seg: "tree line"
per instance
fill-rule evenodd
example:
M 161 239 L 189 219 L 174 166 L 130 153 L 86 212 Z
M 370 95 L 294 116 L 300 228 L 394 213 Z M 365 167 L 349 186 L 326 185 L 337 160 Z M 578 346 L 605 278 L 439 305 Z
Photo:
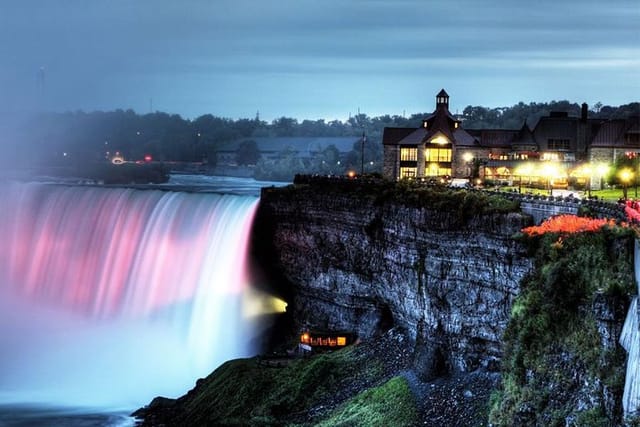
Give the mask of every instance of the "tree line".
M 10 155 L 27 162 L 100 161 L 112 156 L 117 152 L 132 160 L 142 159 L 148 154 L 158 161 L 200 162 L 205 158 L 210 164 L 215 163 L 216 153 L 223 144 L 259 137 L 342 137 L 366 135 L 368 156 L 379 165 L 382 154 L 382 135 L 384 127 L 419 127 L 422 119 L 430 113 L 416 113 L 409 116 L 387 115 L 372 117 L 361 113 L 344 120 L 300 120 L 288 117 L 281 117 L 269 122 L 262 120 L 258 117 L 234 119 L 219 117 L 207 114 L 192 120 L 183 118 L 179 115 L 160 112 L 139 115 L 132 110 L 117 110 L 109 112 L 92 112 L 40 113 L 24 123 L 13 137 L 14 141 Z M 548 103 L 519 103 L 510 107 L 491 108 L 479 106 L 467 106 L 459 116 L 464 128 L 519 128 L 526 121 L 532 127 L 540 116 L 548 115 L 552 111 L 565 111 L 574 116 L 580 116 L 580 104 L 564 101 L 553 101 Z M 636 102 L 620 106 L 606 106 L 599 104 L 592 106 L 589 117 L 607 119 L 640 114 L 640 103 Z M 351 158 L 354 163 L 358 162 L 359 147 L 355 147 Z

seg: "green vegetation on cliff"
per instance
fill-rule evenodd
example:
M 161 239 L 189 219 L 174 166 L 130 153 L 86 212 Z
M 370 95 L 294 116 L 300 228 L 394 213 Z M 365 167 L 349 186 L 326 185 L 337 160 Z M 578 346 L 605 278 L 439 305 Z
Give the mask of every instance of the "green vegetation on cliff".
M 401 377 L 395 377 L 382 385 L 365 391 L 351 399 L 339 408 L 327 419 L 319 424 L 320 427 L 347 426 L 361 425 L 386 427 L 387 426 L 410 426 L 415 424 L 417 420 L 417 412 L 413 402 L 414 398 L 405 379 Z
M 374 204 L 379 206 L 391 202 L 412 207 L 433 209 L 457 217 L 463 221 L 478 214 L 485 214 L 518 212 L 520 208 L 519 201 L 510 199 L 498 193 L 452 188 L 445 185 L 434 184 L 430 185 L 412 180 L 393 181 L 379 178 L 372 178 L 350 179 L 306 176 L 297 175 L 292 186 L 277 189 L 281 194 L 286 195 L 288 191 L 297 197 L 304 198 L 308 195 L 313 196 L 331 194 L 343 194 L 352 195 L 362 200 L 372 200 Z
M 329 417 L 328 425 L 355 425 L 351 420 L 355 417 L 365 416 L 371 423 L 357 425 L 411 425 L 417 416 L 414 399 L 404 379 L 396 378 L 380 385 L 388 376 L 383 362 L 361 345 L 357 345 L 333 352 L 297 359 L 264 359 L 257 358 L 233 360 L 223 364 L 205 379 L 199 380 L 195 388 L 186 395 L 174 401 L 163 399 L 143 410 L 145 418 L 144 425 L 157 425 L 162 424 L 183 426 L 236 425 L 259 426 L 284 425 L 314 425 Z M 332 412 L 341 403 L 339 408 Z
M 536 269 L 523 280 L 521 293 L 512 307 L 511 319 L 505 335 L 502 389 L 493 395 L 490 422 L 500 426 L 525 425 L 563 426 L 568 421 L 577 425 L 603 426 L 619 424 L 620 404 L 624 379 L 626 354 L 617 343 L 617 335 L 612 337 L 601 336 L 599 324 L 606 321 L 622 323 L 628 302 L 628 295 L 633 292 L 632 251 L 631 230 L 618 227 L 603 227 L 600 231 L 569 234 L 549 233 L 528 239 L 531 250 L 535 251 Z
M 205 420 L 198 416 L 186 418 L 193 425 L 203 425 L 202 421 L 236 423 L 241 424 L 268 425 L 306 411 L 316 403 L 325 400 L 332 394 L 337 393 L 356 377 L 361 375 L 375 377 L 378 370 L 375 365 L 360 373 L 359 366 L 363 361 L 348 348 L 344 351 L 321 355 L 308 359 L 294 360 L 284 367 L 267 367 L 258 364 L 256 359 L 231 361 L 219 368 L 203 385 L 205 389 L 198 397 L 186 405 L 187 412 L 191 414 L 215 414 L 215 419 Z

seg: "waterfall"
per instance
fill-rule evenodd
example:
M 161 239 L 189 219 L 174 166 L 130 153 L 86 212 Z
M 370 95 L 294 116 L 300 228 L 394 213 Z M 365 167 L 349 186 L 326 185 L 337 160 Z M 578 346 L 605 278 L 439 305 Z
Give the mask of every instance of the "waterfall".
M 623 407 L 625 415 L 629 415 L 636 414 L 640 409 L 640 323 L 639 319 L 640 313 L 638 305 L 638 296 L 634 296 L 626 317 L 620 339 L 620 343 L 628 353 L 626 377 L 623 398 Z M 636 283 L 638 287 L 637 295 L 640 295 L 640 243 L 635 239 L 634 256 L 634 266 Z
M 76 187 L 30 183 L 4 183 L 0 191 L 0 335 L 3 340 L 0 350 L 0 402 L 38 402 L 65 405 L 136 407 L 144 404 L 157 395 L 176 397 L 190 389 L 197 378 L 205 376 L 226 359 L 254 354 L 250 339 L 253 328 L 242 309 L 249 297 L 245 259 L 248 237 L 258 198 L 247 196 Z

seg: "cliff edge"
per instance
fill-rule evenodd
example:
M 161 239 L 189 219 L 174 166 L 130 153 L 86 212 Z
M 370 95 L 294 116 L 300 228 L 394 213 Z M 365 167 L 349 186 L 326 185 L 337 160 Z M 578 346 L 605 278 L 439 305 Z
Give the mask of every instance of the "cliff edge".
M 501 357 L 501 339 L 508 322 L 513 300 L 518 293 L 520 281 L 533 265 L 523 246 L 511 238 L 532 220 L 518 211 L 517 203 L 479 192 L 457 191 L 427 188 L 420 190 L 398 188 L 395 183 L 366 184 L 355 181 L 320 182 L 279 189 L 264 189 L 255 224 L 257 243 L 267 253 L 275 255 L 273 262 L 289 283 L 289 309 L 298 328 L 353 331 L 362 339 L 369 339 L 393 326 L 403 330 L 414 344 L 415 366 L 422 379 L 485 368 L 497 369 L 496 363 Z
M 252 231 L 253 253 L 279 294 L 285 299 L 292 324 L 278 332 L 289 337 L 289 347 L 295 346 L 301 330 L 348 331 L 360 338 L 357 344 L 341 350 L 273 363 L 258 359 L 227 362 L 179 400 L 157 400 L 138 413 L 146 425 L 344 425 L 482 426 L 487 425 L 623 425 L 621 404 L 626 356 L 617 342 L 632 289 L 632 233 L 615 225 L 593 233 L 553 234 L 528 239 L 520 231 L 533 223 L 531 217 L 522 213 L 517 202 L 489 193 L 379 181 L 308 179 L 285 188 L 264 188 Z

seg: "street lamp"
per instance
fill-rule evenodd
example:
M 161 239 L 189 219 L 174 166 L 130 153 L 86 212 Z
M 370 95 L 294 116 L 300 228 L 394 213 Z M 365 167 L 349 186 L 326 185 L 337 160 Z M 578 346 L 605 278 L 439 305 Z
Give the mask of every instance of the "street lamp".
M 519 178 L 519 193 L 523 192 L 522 191 L 522 180 L 523 176 L 527 176 L 530 180 L 531 175 L 533 174 L 534 168 L 532 164 L 528 163 L 521 165 L 514 171 L 515 173 Z
M 591 186 L 592 172 L 592 168 L 590 164 L 585 164 L 583 167 L 583 172 L 587 179 L 586 180 L 586 184 L 588 196 L 589 200 L 591 197 Z
M 627 197 L 627 187 L 629 183 L 633 177 L 634 174 L 632 170 L 628 168 L 624 168 L 622 169 L 621 169 L 618 175 L 623 185 L 623 197 L 626 201 Z
M 548 185 L 549 195 L 552 196 L 553 194 L 553 178 L 558 175 L 558 167 L 554 164 L 549 162 L 542 166 L 542 172 L 545 177 L 546 175 Z
M 598 174 L 600 179 L 599 184 L 599 189 L 602 190 L 603 188 L 603 184 L 604 176 L 607 174 L 609 167 L 606 163 L 600 163 L 596 166 L 596 170 Z
M 634 196 L 636 199 L 637 201 L 638 195 L 638 181 L 637 174 L 634 178 Z

